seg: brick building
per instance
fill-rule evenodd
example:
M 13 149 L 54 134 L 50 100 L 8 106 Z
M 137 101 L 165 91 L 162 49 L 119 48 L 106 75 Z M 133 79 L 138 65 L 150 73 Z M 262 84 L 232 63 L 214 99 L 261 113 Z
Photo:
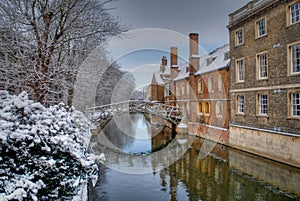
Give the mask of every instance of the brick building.
M 190 46 L 190 53 L 189 62 L 178 65 L 178 49 L 175 47 L 171 47 L 170 52 L 170 59 L 171 57 L 170 67 L 167 67 L 166 57 L 163 57 L 162 63 L 160 71 L 153 74 L 152 84 L 149 86 L 153 89 L 151 94 L 152 100 L 161 101 L 172 105 L 176 105 L 186 110 L 188 122 L 189 122 L 189 133 L 220 142 L 225 144 L 228 143 L 229 113 L 229 77 L 229 45 L 225 45 L 211 52 L 200 56 L 199 53 L 198 34 L 194 33 L 189 34 Z M 162 86 L 159 90 L 155 90 Z M 163 98 L 162 96 L 162 92 L 164 92 Z
M 299 160 L 295 159 L 300 155 L 299 145 L 300 123 L 300 0 L 253 0 L 243 7 L 229 15 L 229 23 L 228 27 L 230 36 L 231 80 L 231 87 L 230 91 L 231 105 L 230 144 L 236 147 L 271 158 L 299 166 Z M 279 154 L 273 158 L 275 152 Z

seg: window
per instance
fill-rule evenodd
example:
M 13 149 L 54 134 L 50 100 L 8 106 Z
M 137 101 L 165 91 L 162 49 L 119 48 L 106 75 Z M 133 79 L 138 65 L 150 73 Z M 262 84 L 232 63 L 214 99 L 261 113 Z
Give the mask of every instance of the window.
M 244 60 L 237 60 L 236 64 L 237 68 L 237 82 L 244 82 Z
M 257 33 L 257 37 L 259 37 L 263 36 L 267 34 L 266 25 L 266 19 L 264 19 L 266 18 L 262 19 L 256 22 Z
M 235 36 L 236 38 L 235 37 L 236 45 L 237 46 L 243 44 L 243 30 L 241 29 L 237 31 L 236 31 Z
M 228 60 L 229 58 L 229 52 L 225 52 L 224 55 L 224 61 Z
M 205 112 L 204 110 L 205 114 L 209 114 L 210 113 L 210 109 L 209 104 L 208 102 L 205 102 L 204 108 Z
M 202 89 L 203 91 L 202 86 L 202 80 L 203 79 L 199 78 L 198 83 L 198 93 L 202 93 Z
M 171 94 L 170 84 L 166 84 L 165 87 L 165 96 L 170 96 Z
M 183 83 L 182 86 L 182 95 L 186 94 L 185 93 L 185 83 Z
M 265 94 L 259 94 L 258 97 L 258 105 L 259 109 L 258 107 L 259 113 L 261 115 L 267 115 L 268 113 L 268 102 L 267 95 Z
M 219 100 L 216 105 L 216 116 L 218 117 L 222 116 L 223 112 L 222 104 Z
M 289 7 L 290 17 L 290 24 L 292 24 L 296 23 L 300 21 L 300 2 L 299 2 L 295 4 L 294 4 Z
M 209 92 L 213 92 L 214 90 L 214 81 L 213 77 L 209 77 L 208 84 L 208 88 Z
M 258 78 L 261 79 L 266 79 L 267 77 L 267 70 L 268 72 L 267 63 L 267 54 L 265 53 L 261 54 L 258 54 L 257 57 L 257 62 Z
M 290 99 L 290 104 L 291 116 L 294 117 L 300 117 L 300 92 L 295 92 L 297 93 L 291 93 L 290 96 L 291 96 Z
M 180 87 L 178 83 L 176 83 L 176 96 L 179 96 L 180 94 Z
M 290 47 L 291 61 L 291 74 L 300 73 L 300 44 L 296 44 L 298 45 L 294 45 Z
M 221 75 L 219 75 L 218 80 L 218 90 L 221 91 L 223 90 L 223 80 Z
M 203 113 L 202 103 L 200 102 L 198 102 L 198 113 Z
M 241 96 L 237 96 L 237 113 L 244 114 L 244 96 L 240 95 Z

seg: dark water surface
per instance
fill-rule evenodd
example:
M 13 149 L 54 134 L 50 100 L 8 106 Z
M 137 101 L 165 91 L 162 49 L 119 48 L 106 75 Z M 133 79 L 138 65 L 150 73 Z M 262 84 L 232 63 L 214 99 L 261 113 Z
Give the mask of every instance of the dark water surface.
M 103 133 L 92 138 L 91 149 L 95 153 L 105 153 L 107 160 L 105 164 L 100 166 L 99 179 L 93 187 L 90 181 L 89 201 L 185 201 L 189 200 L 196 201 L 212 201 L 244 200 L 265 201 L 300 200 L 300 169 L 279 163 L 218 144 L 196 137 L 179 134 L 175 135 L 174 131 L 168 128 L 153 126 L 148 122 L 142 114 L 134 114 L 128 117 L 121 116 L 108 124 Z

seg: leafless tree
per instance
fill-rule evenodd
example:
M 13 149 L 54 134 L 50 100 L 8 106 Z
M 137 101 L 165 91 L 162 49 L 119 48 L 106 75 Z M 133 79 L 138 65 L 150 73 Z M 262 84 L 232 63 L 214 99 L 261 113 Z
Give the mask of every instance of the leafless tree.
M 25 87 L 32 89 L 33 99 L 42 103 L 45 103 L 62 98 L 64 92 L 71 100 L 72 92 L 72 88 L 78 67 L 84 59 L 94 48 L 102 43 L 110 37 L 121 33 L 127 29 L 121 26 L 118 19 L 113 17 L 109 13 L 109 5 L 114 0 L 6 0 L 1 0 L 0 5 L 0 51 L 1 67 L 0 76 L 8 76 L 7 81 L 20 90 Z M 17 79 L 19 84 L 15 84 Z

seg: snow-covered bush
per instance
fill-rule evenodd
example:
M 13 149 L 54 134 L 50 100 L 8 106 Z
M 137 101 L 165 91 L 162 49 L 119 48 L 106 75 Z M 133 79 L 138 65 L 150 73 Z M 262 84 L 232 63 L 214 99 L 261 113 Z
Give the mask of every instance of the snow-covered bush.
M 88 176 L 97 174 L 98 168 L 95 162 L 97 158 L 87 152 L 90 136 L 88 121 L 82 113 L 66 106 L 61 104 L 48 108 L 43 107 L 40 103 L 36 103 L 28 99 L 28 95 L 25 91 L 18 96 L 9 95 L 7 91 L 0 91 L 0 193 L 0 200 L 70 200 L 76 193 L 81 182 L 86 180 Z

